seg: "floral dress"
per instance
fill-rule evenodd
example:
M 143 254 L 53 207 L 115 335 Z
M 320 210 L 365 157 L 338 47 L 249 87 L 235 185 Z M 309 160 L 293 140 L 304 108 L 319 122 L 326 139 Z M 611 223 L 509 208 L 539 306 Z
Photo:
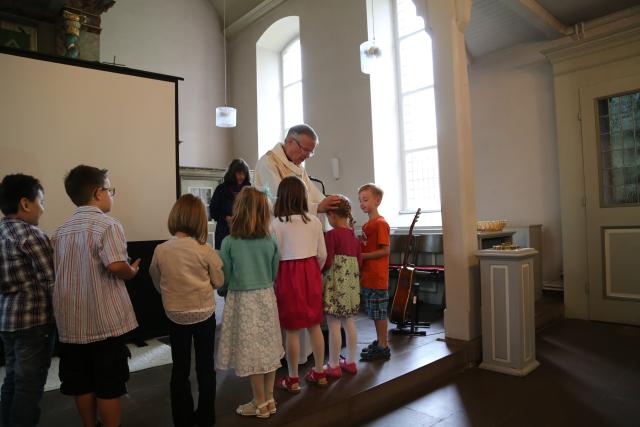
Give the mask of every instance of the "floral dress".
M 362 262 L 360 244 L 353 231 L 346 228 L 335 228 L 325 234 L 325 242 L 327 249 L 327 259 L 324 266 L 323 289 L 323 307 L 325 314 L 341 317 L 349 317 L 355 315 L 359 311 L 360 301 L 359 268 Z

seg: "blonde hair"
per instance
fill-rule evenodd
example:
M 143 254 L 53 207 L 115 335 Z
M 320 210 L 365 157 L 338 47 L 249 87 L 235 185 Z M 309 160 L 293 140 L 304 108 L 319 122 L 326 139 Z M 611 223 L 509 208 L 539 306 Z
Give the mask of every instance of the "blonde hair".
M 201 244 L 207 243 L 208 231 L 207 216 L 204 204 L 201 199 L 191 194 L 184 194 L 176 201 L 170 212 L 168 220 L 168 229 L 173 236 L 178 232 L 185 233 L 196 240 Z
M 358 194 L 359 194 L 364 191 L 370 191 L 373 195 L 382 199 L 383 195 L 384 195 L 384 191 L 374 183 L 369 183 L 362 185 L 358 190 Z
M 292 215 L 301 215 L 304 223 L 307 223 L 310 219 L 307 214 L 308 210 L 307 191 L 304 182 L 296 176 L 288 176 L 281 181 L 278 187 L 277 194 L 277 199 L 274 208 L 274 215 L 282 222 L 289 222 Z
M 349 222 L 349 227 L 353 228 L 355 221 L 352 215 L 352 209 L 350 201 L 346 196 L 339 194 L 336 196 L 340 198 L 338 205 L 329 211 L 333 213 L 337 216 L 341 218 L 348 218 Z
M 270 214 L 267 196 L 262 192 L 252 187 L 243 187 L 238 194 L 234 203 L 232 219 L 230 229 L 230 236 L 246 239 L 252 239 L 263 238 L 269 236 Z

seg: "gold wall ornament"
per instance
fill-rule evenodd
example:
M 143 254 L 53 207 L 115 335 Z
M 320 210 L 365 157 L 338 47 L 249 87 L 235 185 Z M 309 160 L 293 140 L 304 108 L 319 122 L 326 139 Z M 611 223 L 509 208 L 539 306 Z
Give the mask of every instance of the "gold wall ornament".
M 80 31 L 83 24 L 86 20 L 85 16 L 71 12 L 67 10 L 63 10 L 63 25 L 65 32 L 65 57 L 78 58 L 79 54 L 78 42 L 80 37 Z

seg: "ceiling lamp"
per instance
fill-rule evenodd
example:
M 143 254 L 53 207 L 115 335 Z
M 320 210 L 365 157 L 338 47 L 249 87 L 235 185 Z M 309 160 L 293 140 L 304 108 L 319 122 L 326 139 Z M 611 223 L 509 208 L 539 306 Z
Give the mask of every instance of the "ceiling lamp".
M 225 102 L 224 106 L 220 106 L 216 108 L 216 126 L 226 128 L 236 127 L 236 109 L 227 105 L 227 67 L 226 60 L 227 56 L 226 45 L 226 0 L 223 0 L 223 41 L 224 63 L 224 80 Z
M 374 5 L 373 0 L 371 0 L 371 12 L 372 34 L 372 39 L 365 42 L 360 45 L 360 51 L 361 71 L 366 74 L 370 74 L 375 71 L 380 62 L 380 59 L 382 55 L 382 51 L 375 38 L 375 28 Z

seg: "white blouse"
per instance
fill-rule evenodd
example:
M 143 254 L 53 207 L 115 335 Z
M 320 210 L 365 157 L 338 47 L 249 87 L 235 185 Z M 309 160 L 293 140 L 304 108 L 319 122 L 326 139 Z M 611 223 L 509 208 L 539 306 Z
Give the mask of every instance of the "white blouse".
M 282 221 L 276 217 L 272 218 L 271 227 L 271 232 L 277 242 L 281 260 L 290 260 L 303 259 L 311 257 L 316 257 L 320 268 L 324 265 L 327 255 L 322 225 L 315 215 L 308 214 L 309 220 L 305 223 L 300 215 L 293 215 L 288 222 L 283 218 Z

